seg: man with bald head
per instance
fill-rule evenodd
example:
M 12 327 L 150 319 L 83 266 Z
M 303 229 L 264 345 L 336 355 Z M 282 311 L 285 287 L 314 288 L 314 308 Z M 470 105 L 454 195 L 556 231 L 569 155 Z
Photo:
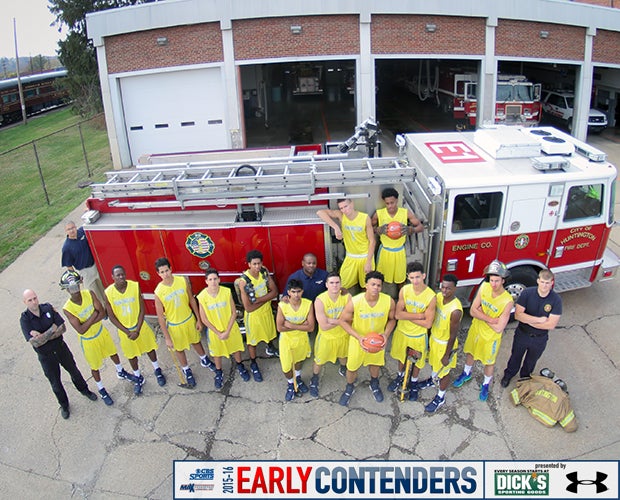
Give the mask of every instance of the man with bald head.
M 40 304 L 37 295 L 33 290 L 28 289 L 23 292 L 23 300 L 27 308 L 21 315 L 20 323 L 25 339 L 30 343 L 37 354 L 44 373 L 51 385 L 53 391 L 60 405 L 62 418 L 68 419 L 70 414 L 69 409 L 69 400 L 61 380 L 60 365 L 68 372 L 76 389 L 91 400 L 96 402 L 97 396 L 89 390 L 87 383 L 76 365 L 74 358 L 69 348 L 63 340 L 62 336 L 66 329 L 64 321 L 58 312 L 48 303 Z

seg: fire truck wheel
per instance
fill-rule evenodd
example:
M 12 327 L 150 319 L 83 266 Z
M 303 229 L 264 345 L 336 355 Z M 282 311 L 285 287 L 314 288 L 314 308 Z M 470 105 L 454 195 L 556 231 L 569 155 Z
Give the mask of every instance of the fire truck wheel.
M 511 294 L 515 302 L 525 288 L 532 286 L 536 286 L 538 275 L 536 270 L 530 266 L 522 266 L 510 269 L 511 275 L 505 285 L 505 289 Z

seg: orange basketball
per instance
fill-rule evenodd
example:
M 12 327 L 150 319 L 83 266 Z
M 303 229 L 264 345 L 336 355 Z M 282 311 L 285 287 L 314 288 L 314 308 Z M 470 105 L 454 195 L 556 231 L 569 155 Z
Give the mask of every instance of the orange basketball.
M 380 351 L 384 348 L 385 342 L 384 337 L 376 333 L 370 333 L 362 339 L 362 344 L 366 350 L 370 353 L 376 353 Z
M 401 237 L 401 223 L 397 222 L 398 221 L 393 221 L 389 223 L 387 227 L 386 234 L 389 238 L 393 239 L 397 239 Z

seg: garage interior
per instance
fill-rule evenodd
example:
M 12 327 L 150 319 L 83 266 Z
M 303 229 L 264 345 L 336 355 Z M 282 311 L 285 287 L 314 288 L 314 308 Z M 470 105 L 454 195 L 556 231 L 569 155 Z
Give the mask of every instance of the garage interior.
M 247 147 L 276 146 L 286 144 L 301 144 L 345 141 L 356 127 L 355 61 L 343 59 L 331 61 L 311 61 L 240 66 L 243 91 L 243 105 Z M 405 132 L 455 131 L 456 123 L 451 113 L 437 98 L 434 92 L 439 74 L 451 70 L 479 73 L 480 61 L 472 59 L 377 59 L 375 63 L 375 81 L 376 117 L 382 130 L 384 142 L 392 141 L 393 135 Z M 574 90 L 579 66 L 559 63 L 542 63 L 531 61 L 498 61 L 499 74 L 525 75 L 531 83 L 541 83 L 543 90 L 552 89 Z M 608 68 L 594 69 L 591 106 L 607 114 L 610 129 L 607 133 L 620 133 L 620 106 L 617 105 L 620 93 L 598 86 Z M 552 125 L 562 128 L 564 124 L 543 115 L 541 125 Z

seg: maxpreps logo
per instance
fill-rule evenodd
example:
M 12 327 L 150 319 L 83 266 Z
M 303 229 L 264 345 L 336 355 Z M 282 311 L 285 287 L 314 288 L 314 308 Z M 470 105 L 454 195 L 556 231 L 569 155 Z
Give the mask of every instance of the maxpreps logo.
M 549 496 L 549 472 L 519 471 L 496 471 L 494 484 L 495 486 L 495 495 L 500 496 Z
M 180 491 L 186 491 L 192 493 L 196 491 L 211 491 L 215 488 L 212 482 L 214 479 L 214 468 L 199 468 L 188 475 L 189 483 L 180 485 L 179 487 Z M 208 484 L 196 483 L 193 481 L 206 481 Z

